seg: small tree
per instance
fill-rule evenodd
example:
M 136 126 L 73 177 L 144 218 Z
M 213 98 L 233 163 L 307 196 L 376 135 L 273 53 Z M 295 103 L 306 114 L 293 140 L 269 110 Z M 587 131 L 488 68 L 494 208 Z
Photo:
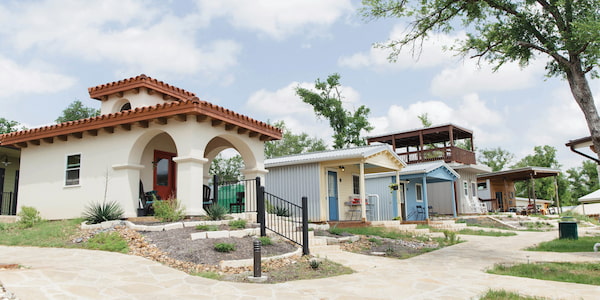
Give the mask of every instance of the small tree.
M 510 152 L 499 147 L 496 148 L 482 149 L 478 158 L 480 162 L 492 168 L 492 172 L 501 171 L 514 160 L 514 154 L 510 153 Z
M 16 121 L 10 120 L 4 118 L 0 118 L 0 134 L 8 133 L 21 130 L 26 130 L 28 129 L 22 126 L 19 128 L 20 123 Z
M 373 128 L 367 119 L 370 109 L 363 105 L 353 112 L 345 110 L 342 106 L 342 97 L 340 89 L 340 74 L 331 74 L 325 82 L 317 79 L 315 83 L 316 92 L 304 88 L 296 87 L 296 93 L 304 102 L 313 106 L 314 111 L 318 117 L 322 117 L 328 120 L 330 125 L 334 132 L 334 144 L 333 148 L 340 149 L 350 146 L 361 146 L 366 144 L 365 139 L 361 137 L 361 131 L 370 132 Z
M 225 158 L 219 153 L 213 160 L 210 166 L 209 173 L 211 175 L 217 175 L 220 181 L 236 181 L 242 178 L 240 170 L 244 168 L 244 163 L 242 158 L 240 155 L 236 155 L 229 158 Z
M 284 121 L 278 121 L 273 125 L 283 130 L 282 140 L 270 141 L 266 142 L 264 147 L 266 158 L 270 158 L 289 155 L 326 150 L 325 142 L 321 139 L 309 137 L 307 133 L 295 134 L 285 125 Z
M 67 107 L 67 108 L 63 110 L 62 115 L 55 119 L 56 123 L 60 123 L 88 118 L 97 116 L 100 114 L 100 110 L 98 109 L 83 106 L 83 104 L 80 100 L 76 100 Z

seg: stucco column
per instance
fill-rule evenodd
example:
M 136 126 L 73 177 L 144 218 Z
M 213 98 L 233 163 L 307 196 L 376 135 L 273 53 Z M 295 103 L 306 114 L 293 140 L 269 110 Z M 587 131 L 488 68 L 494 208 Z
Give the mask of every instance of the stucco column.
M 205 164 L 208 164 L 208 159 L 202 157 L 192 156 L 180 156 L 173 158 L 173 161 L 177 163 L 176 187 L 177 193 L 177 198 L 183 206 L 185 206 L 187 215 L 205 215 L 206 213 L 203 208 L 203 193 L 204 171 Z
M 139 186 L 140 172 L 144 167 L 143 165 L 133 164 L 117 164 L 112 166 L 112 173 L 107 175 L 106 181 L 107 180 L 111 182 L 105 182 L 106 198 L 107 201 L 116 201 L 120 204 L 124 211 L 124 217 L 128 218 L 137 217 L 137 209 L 140 208 L 139 201 Z
M 245 211 L 257 211 L 257 189 L 255 185 L 257 183 L 254 181 L 249 181 L 245 188 Z M 265 176 L 269 171 L 264 169 L 258 169 L 254 168 L 252 169 L 245 169 L 241 171 L 243 175 L 246 180 L 252 180 L 259 176 L 261 186 L 265 186 L 265 191 L 269 191 L 265 184 Z

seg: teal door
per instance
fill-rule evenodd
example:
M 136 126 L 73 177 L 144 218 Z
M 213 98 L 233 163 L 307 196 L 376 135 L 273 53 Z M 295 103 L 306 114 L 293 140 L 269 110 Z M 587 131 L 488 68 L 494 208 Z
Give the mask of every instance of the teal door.
M 328 171 L 328 193 L 329 215 L 329 220 L 334 221 L 339 221 L 338 193 L 337 178 L 337 173 L 332 171 Z

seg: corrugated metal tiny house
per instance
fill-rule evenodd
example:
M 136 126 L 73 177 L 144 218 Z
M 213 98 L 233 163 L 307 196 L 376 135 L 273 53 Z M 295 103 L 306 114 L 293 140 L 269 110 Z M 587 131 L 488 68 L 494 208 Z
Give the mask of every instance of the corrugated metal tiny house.
M 301 197 L 308 196 L 309 221 L 316 221 L 373 220 L 377 216 L 389 214 L 387 206 L 383 206 L 383 201 L 369 198 L 365 186 L 365 175 L 383 172 L 399 172 L 405 165 L 387 144 L 358 147 L 273 158 L 265 160 L 265 168 L 269 171 L 265 177 L 265 186 L 267 192 L 295 203 L 300 203 Z M 382 202 L 381 206 L 375 207 L 375 202 Z M 360 199 L 368 199 L 366 202 Z

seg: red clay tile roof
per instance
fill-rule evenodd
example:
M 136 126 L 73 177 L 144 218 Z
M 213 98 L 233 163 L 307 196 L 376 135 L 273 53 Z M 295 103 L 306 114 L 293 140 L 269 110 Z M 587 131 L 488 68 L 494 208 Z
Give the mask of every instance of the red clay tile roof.
M 262 140 L 276 140 L 281 139 L 282 133 L 278 128 L 205 101 L 200 100 L 191 93 L 150 78 L 143 75 L 110 84 L 90 88 L 90 95 L 100 96 L 135 88 L 134 82 L 139 86 L 146 86 L 151 83 L 154 89 L 159 85 L 165 90 L 170 90 L 169 95 L 177 94 L 182 101 L 174 101 L 147 107 L 139 107 L 132 110 L 102 115 L 95 117 L 27 130 L 0 135 L 0 145 L 7 146 L 27 147 L 27 142 L 39 145 L 41 139 L 52 142 L 55 137 L 65 140 L 67 135 L 75 135 L 81 138 L 83 132 L 97 133 L 98 129 L 113 129 L 118 126 L 129 129 L 131 125 L 136 124 L 147 127 L 150 121 L 157 120 L 163 123 L 170 117 L 176 117 L 180 120 L 189 120 L 189 116 L 195 116 L 195 122 L 212 122 L 212 126 L 217 126 L 224 122 L 226 130 L 232 130 L 237 129 L 238 134 L 247 134 L 251 137 L 258 137 Z M 183 96 L 190 96 L 190 99 L 182 99 Z
M 91 98 L 99 100 L 110 95 L 120 92 L 122 92 L 142 87 L 149 88 L 159 92 L 173 97 L 180 100 L 187 100 L 195 97 L 195 94 L 152 78 L 143 74 L 141 75 L 118 81 L 87 88 Z

